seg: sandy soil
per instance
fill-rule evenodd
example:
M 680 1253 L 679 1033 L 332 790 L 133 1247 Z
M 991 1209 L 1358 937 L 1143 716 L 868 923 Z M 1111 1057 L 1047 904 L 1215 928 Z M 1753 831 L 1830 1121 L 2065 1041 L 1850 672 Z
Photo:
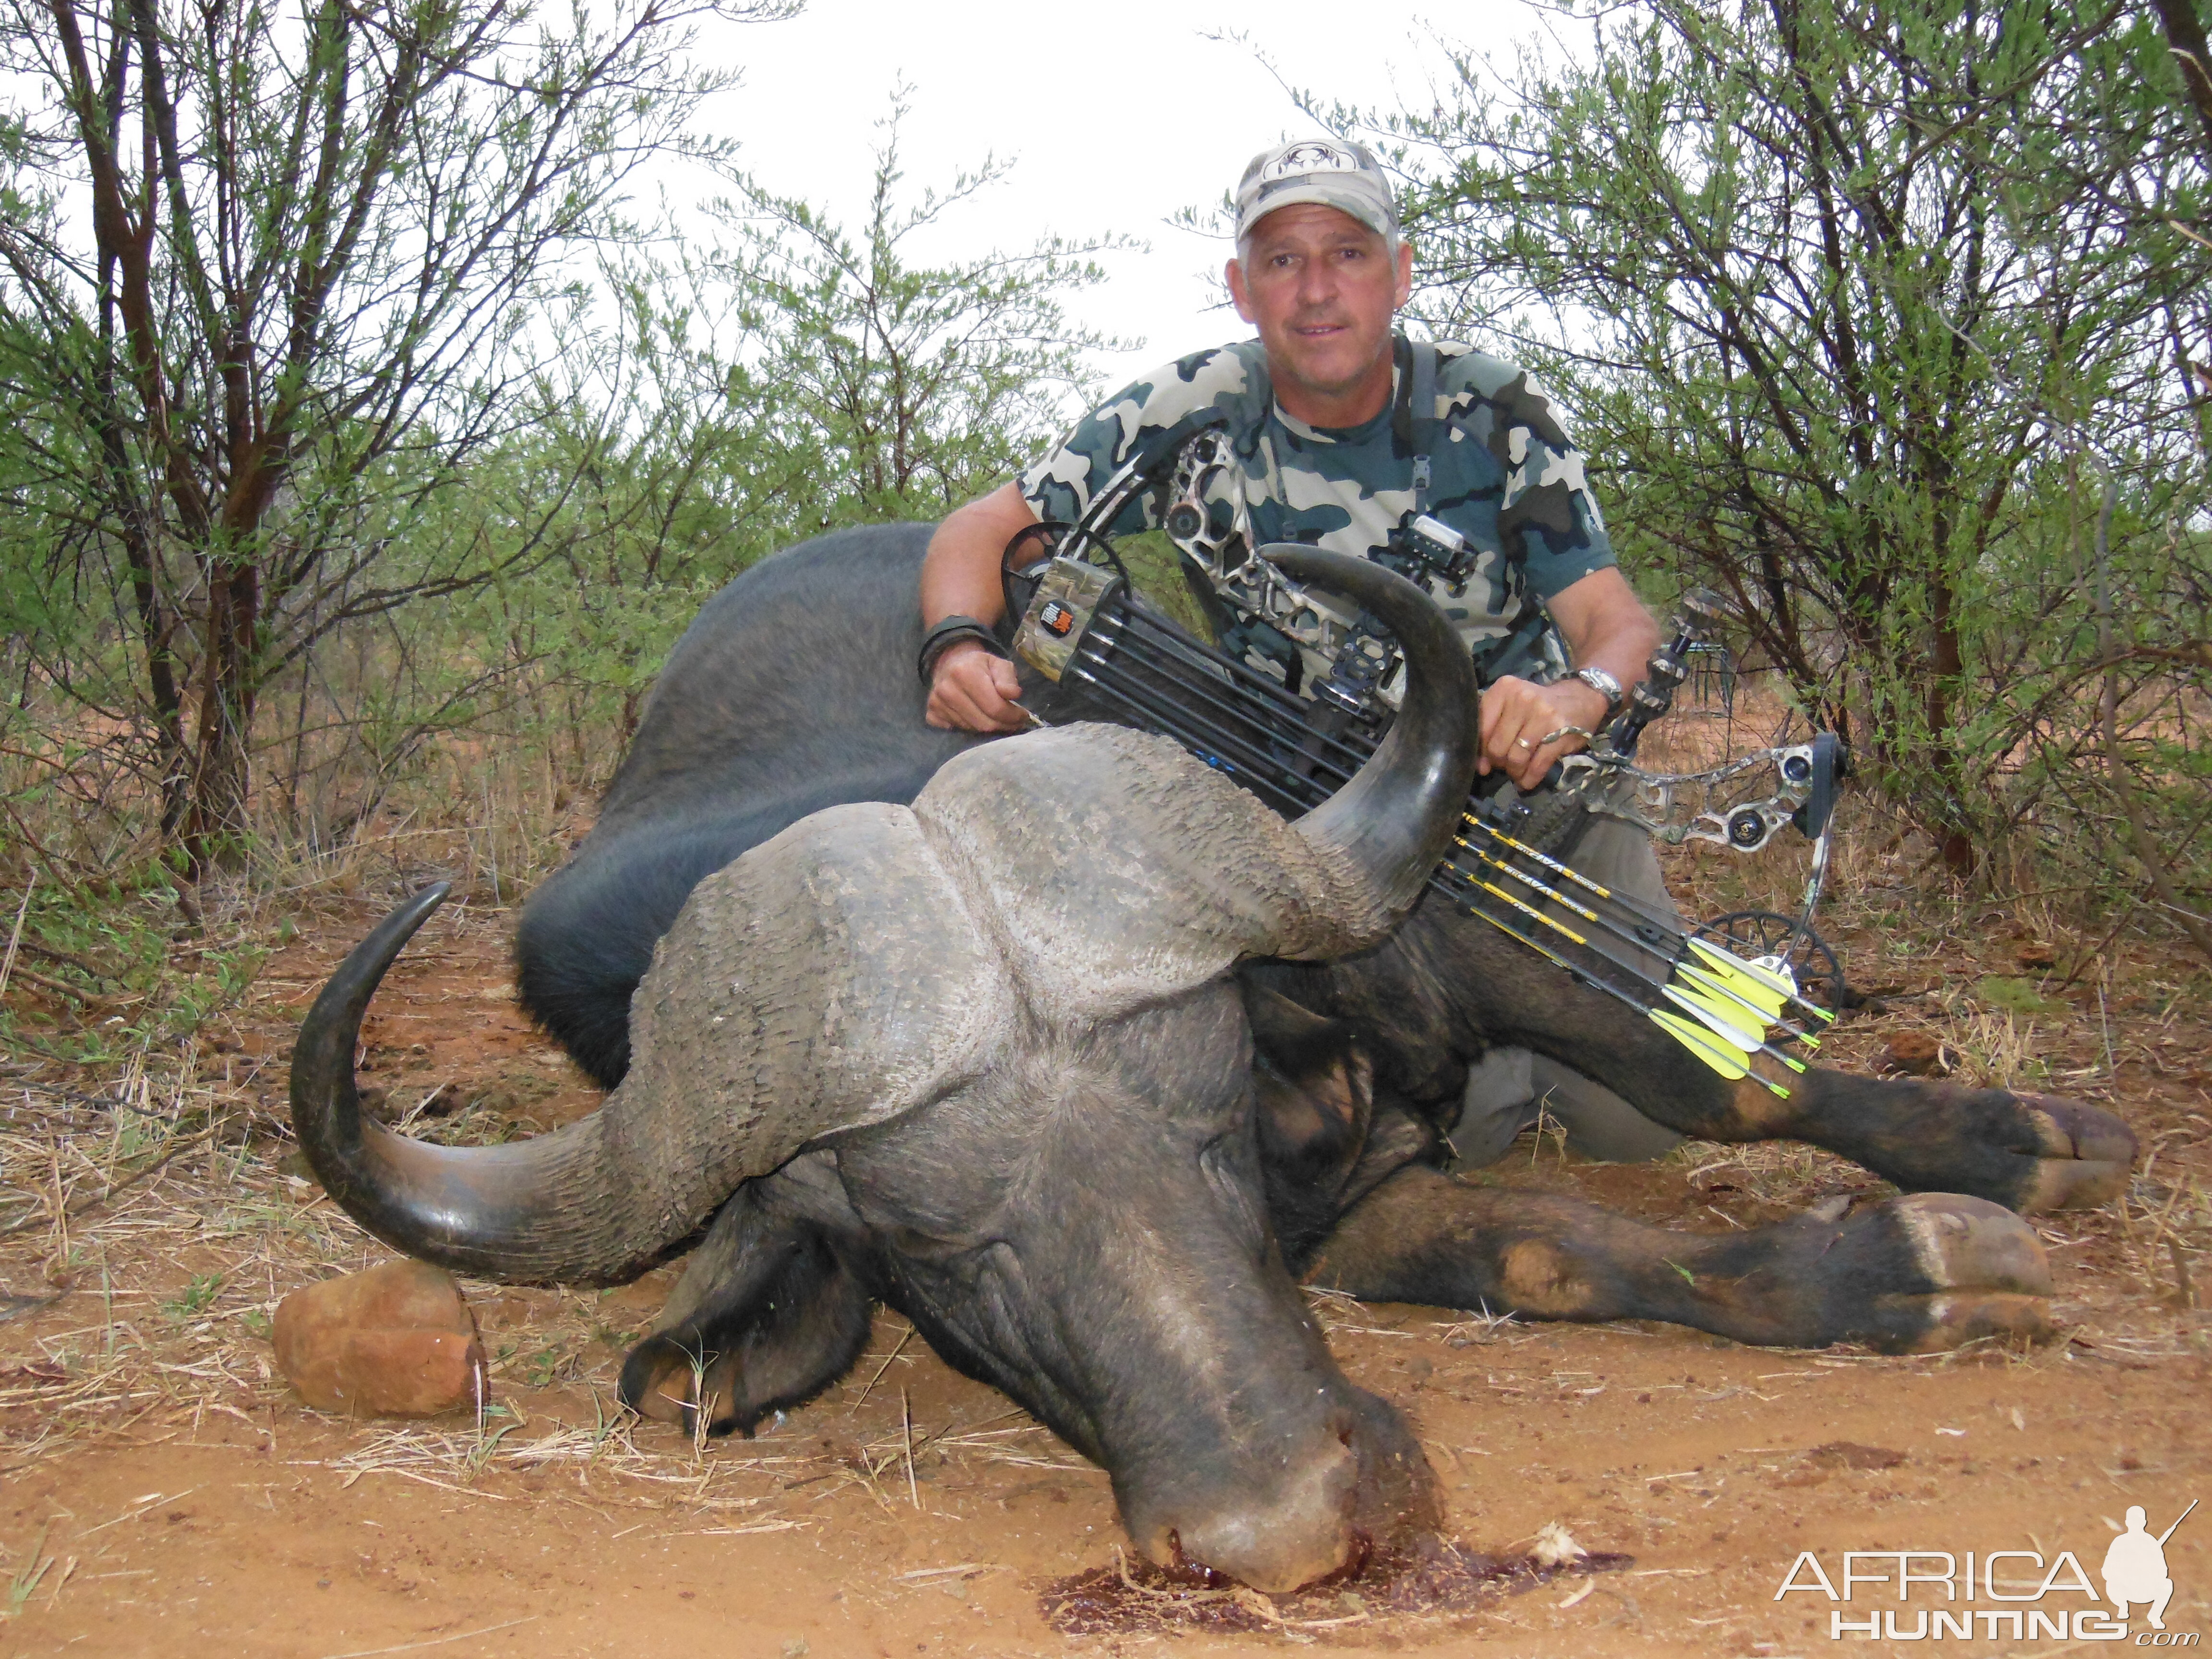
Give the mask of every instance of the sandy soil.
M 693 1447 L 672 1430 L 618 1419 L 611 1385 L 626 1340 L 651 1316 L 667 1273 L 607 1295 L 470 1287 L 495 1364 L 486 1419 L 353 1423 L 305 1411 L 272 1375 L 265 1324 L 285 1291 L 384 1256 L 304 1178 L 281 1129 L 289 1030 L 329 965 L 382 905 L 368 898 L 308 915 L 215 1045 L 69 1097 L 49 1082 L 0 1101 L 17 1220 L 0 1240 L 0 1651 L 348 1656 L 386 1653 L 858 1655 L 1252 1652 L 1290 1644 L 1539 1654 L 1809 1654 L 1838 1650 L 1823 1596 L 1775 1591 L 1802 1551 L 1839 1576 L 1845 1550 L 2072 1551 L 2094 1575 L 2127 1504 L 2144 1504 L 2156 1530 L 2212 1488 L 2206 1297 L 2212 1126 L 2202 1004 L 2178 1000 L 2171 965 L 2111 985 L 2102 1020 L 2087 981 L 2063 990 L 2039 1027 L 1913 991 L 2007 970 L 2003 924 L 1929 943 L 1894 967 L 1889 1011 L 1844 1026 L 1832 1048 L 1865 1065 L 1898 1030 L 1931 1030 L 1969 1067 L 2031 1062 L 2056 1088 L 2122 1104 L 2154 1154 L 2122 1205 L 2041 1220 L 2071 1334 L 2039 1350 L 1909 1359 L 1754 1350 L 1665 1327 L 1494 1324 L 1434 1310 L 1321 1302 L 1346 1370 L 1410 1413 L 1448 1492 L 1449 1529 L 1477 1549 L 1510 1553 L 1555 1522 L 1588 1549 L 1632 1555 L 1617 1571 L 1561 1578 L 1461 1615 L 1391 1616 L 1353 1584 L 1260 1634 L 1061 1634 L 1045 1616 L 1055 1580 L 1114 1563 L 1120 1538 L 1104 1478 L 991 1390 L 954 1375 L 889 1315 L 848 1381 L 754 1439 Z M 429 1132 L 471 1139 L 537 1131 L 590 1109 L 593 1091 L 520 1018 L 506 991 L 505 914 L 464 905 L 436 917 L 374 1005 L 363 1079 Z M 1692 1146 L 1653 1167 L 1582 1166 L 1526 1139 L 1508 1164 L 1513 1182 L 1572 1190 L 1687 1228 L 1756 1223 L 1871 1179 L 1804 1150 Z M 2172 1632 L 2212 1632 L 2212 1507 L 2185 1522 L 2169 1544 Z M 1878 882 L 1843 930 L 1857 961 L 1883 962 Z M 1948 1644 L 1966 1651 L 2061 1652 L 2081 1645 L 2034 1634 Z M 2074 1608 L 2087 1598 L 2055 1593 L 2028 1607 Z M 1885 1607 L 1861 1586 L 1850 1616 Z

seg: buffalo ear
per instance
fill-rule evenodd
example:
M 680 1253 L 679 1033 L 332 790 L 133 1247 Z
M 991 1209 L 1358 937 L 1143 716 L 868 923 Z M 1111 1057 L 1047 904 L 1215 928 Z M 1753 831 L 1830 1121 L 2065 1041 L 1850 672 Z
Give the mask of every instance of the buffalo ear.
M 1261 1149 L 1270 1164 L 1291 1166 L 1304 1178 L 1325 1180 L 1335 1167 L 1356 1158 L 1372 1113 L 1372 1066 L 1349 1024 L 1317 1015 L 1280 994 L 1247 981 L 1240 987 L 1255 1044 L 1254 1085 Z

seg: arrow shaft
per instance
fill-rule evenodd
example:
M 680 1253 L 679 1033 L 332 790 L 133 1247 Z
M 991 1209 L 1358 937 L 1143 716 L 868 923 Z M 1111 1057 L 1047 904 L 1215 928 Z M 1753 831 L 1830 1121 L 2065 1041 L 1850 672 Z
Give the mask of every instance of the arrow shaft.
M 1565 971 L 1611 995 L 1649 1018 L 1657 1011 L 1656 1001 L 1640 1000 L 1607 980 L 1563 957 L 1478 905 L 1466 903 L 1467 912 L 1487 921 Z M 1577 942 L 1611 966 L 1627 974 L 1632 982 L 1640 983 L 1655 991 L 1659 990 L 1632 964 L 1625 962 L 1595 941 L 1583 939 L 1560 924 L 1489 884 L 1469 878 L 1473 886 L 1499 897 L 1520 911 Z M 1747 1051 L 1764 1054 L 1795 1071 L 1803 1071 L 1803 1064 L 1763 1041 Z M 1789 1091 L 1762 1078 L 1759 1082 L 1786 1098 Z
M 1586 938 L 1492 884 L 1455 867 L 1455 873 L 1474 888 L 1498 898 L 1516 910 L 1589 951 L 1626 974 L 1645 991 L 1647 1000 L 1638 1005 L 1647 1014 L 1656 1008 L 1660 998 L 1670 995 L 1668 986 L 1597 942 Z M 1776 1012 L 1745 996 L 1724 981 L 1684 962 L 1673 969 L 1707 995 L 1723 998 L 1748 1014 L 1753 1024 L 1738 1045 L 1747 1052 L 1764 1052 L 1800 1072 L 1803 1065 L 1763 1040 L 1767 1027 L 1776 1022 Z M 1560 896 L 1545 884 L 1461 842 L 1460 845 L 1486 865 L 1503 869 L 1546 896 L 1558 899 Z M 1817 1048 L 1817 1043 L 1792 1029 L 1790 1034 Z M 1591 915 L 1567 902 L 1577 915 Z M 1591 917 L 1603 926 L 1611 926 L 1601 918 Z
M 1679 919 L 1658 914 L 1643 902 L 1600 884 L 1562 862 L 1469 814 L 1462 823 L 1596 897 L 1604 906 L 1631 919 L 1626 923 L 1612 916 L 1596 916 L 1554 891 L 1551 896 L 1641 950 L 1684 963 L 1695 960 L 1691 937 L 1681 928 Z M 1834 1015 L 1778 982 L 1772 987 L 1775 993 L 1823 1023 L 1832 1021 Z M 1761 978 L 1752 965 L 1705 941 L 1705 948 L 1728 957 L 1748 977 Z M 1638 927 L 1649 927 L 1660 936 L 1656 939 L 1646 937 Z M 1472 846 L 1468 849 L 1480 857 L 1490 857 Z

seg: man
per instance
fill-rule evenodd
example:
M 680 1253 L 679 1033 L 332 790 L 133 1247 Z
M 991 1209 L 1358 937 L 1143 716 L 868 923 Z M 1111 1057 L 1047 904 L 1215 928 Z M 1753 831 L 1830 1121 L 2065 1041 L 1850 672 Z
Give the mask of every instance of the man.
M 1526 791 L 1610 717 L 1660 637 L 1618 568 L 1577 454 L 1544 397 L 1515 366 L 1457 344 L 1414 345 L 1394 331 L 1393 317 L 1410 293 L 1412 263 L 1386 179 L 1368 151 L 1333 139 L 1280 145 L 1253 159 L 1237 192 L 1237 253 L 1224 272 L 1237 311 L 1259 337 L 1186 358 L 1138 381 L 1081 422 L 1061 445 L 1014 482 L 953 512 L 933 538 L 921 581 L 930 723 L 982 732 L 1012 732 L 1027 726 L 1014 671 L 988 632 L 1002 613 L 1000 557 L 1014 536 L 1043 519 L 1073 520 L 1140 438 L 1210 405 L 1227 412 L 1257 541 L 1300 540 L 1365 557 L 1385 551 L 1396 528 L 1424 512 L 1466 537 L 1479 556 L 1465 584 L 1430 586 L 1475 654 L 1483 684 L 1480 772 L 1501 771 Z M 1454 1143 L 1467 1163 L 1491 1162 L 1546 1105 L 1582 1151 L 1616 1159 L 1655 1156 L 1678 1139 L 1589 1079 L 1517 1049 L 1493 1052 L 1474 1073 Z M 1662 904 L 1667 901 L 1647 838 L 1627 824 L 1596 819 L 1576 854 L 1577 866 L 1606 884 Z M 1412 408 L 1412 387 L 1429 379 L 1413 354 L 1435 350 L 1433 407 Z M 1149 495 L 1127 508 L 1115 534 L 1149 526 Z
M 2148 1620 L 2154 1631 L 2166 1629 L 2162 1616 L 2174 1592 L 2163 1553 L 2164 1542 L 2174 1528 L 2170 1527 L 2164 1536 L 2148 1534 L 2146 1509 L 2133 1504 L 2125 1510 L 2125 1529 L 2112 1540 L 2101 1569 L 2108 1599 L 2117 1606 L 2116 1619 L 2126 1621 L 2130 1603 L 2146 1603 Z

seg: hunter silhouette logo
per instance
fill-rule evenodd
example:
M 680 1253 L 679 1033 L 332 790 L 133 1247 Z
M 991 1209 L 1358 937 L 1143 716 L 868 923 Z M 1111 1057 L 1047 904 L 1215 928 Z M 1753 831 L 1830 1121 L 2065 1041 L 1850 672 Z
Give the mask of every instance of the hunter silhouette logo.
M 2109 1600 L 2116 1605 L 2118 1620 L 2126 1620 L 2131 1602 L 2147 1603 L 2147 1619 L 2154 1630 L 2165 1631 L 2163 1614 L 2174 1590 L 2164 1558 L 2164 1544 L 2197 1505 L 2195 1498 L 2166 1531 L 2154 1537 L 2147 1530 L 2147 1510 L 2141 1505 L 2130 1506 L 2125 1512 L 2126 1529 L 2112 1540 L 2100 1571 Z
M 1801 1552 L 1774 1594 L 1778 1602 L 1793 1593 L 1810 1593 L 1833 1603 L 1856 1604 L 1850 1614 L 1838 1607 L 1829 1613 L 1830 1640 L 1852 1636 L 1894 1641 L 1962 1639 L 2027 1641 L 2127 1642 L 2136 1647 L 2198 1647 L 2201 1633 L 2168 1632 L 2164 1616 L 2175 1590 L 2165 1559 L 2165 1545 L 2197 1506 L 2194 1498 L 2162 1533 L 2151 1533 L 2146 1508 L 2132 1504 L 2101 1561 L 2102 1598 L 2075 1553 L 2063 1549 L 2046 1563 L 2042 1549 L 1957 1553 L 1938 1550 L 1846 1551 L 1833 1575 L 1814 1551 Z M 2148 1628 L 2130 1632 L 2130 1607 L 2142 1607 Z

